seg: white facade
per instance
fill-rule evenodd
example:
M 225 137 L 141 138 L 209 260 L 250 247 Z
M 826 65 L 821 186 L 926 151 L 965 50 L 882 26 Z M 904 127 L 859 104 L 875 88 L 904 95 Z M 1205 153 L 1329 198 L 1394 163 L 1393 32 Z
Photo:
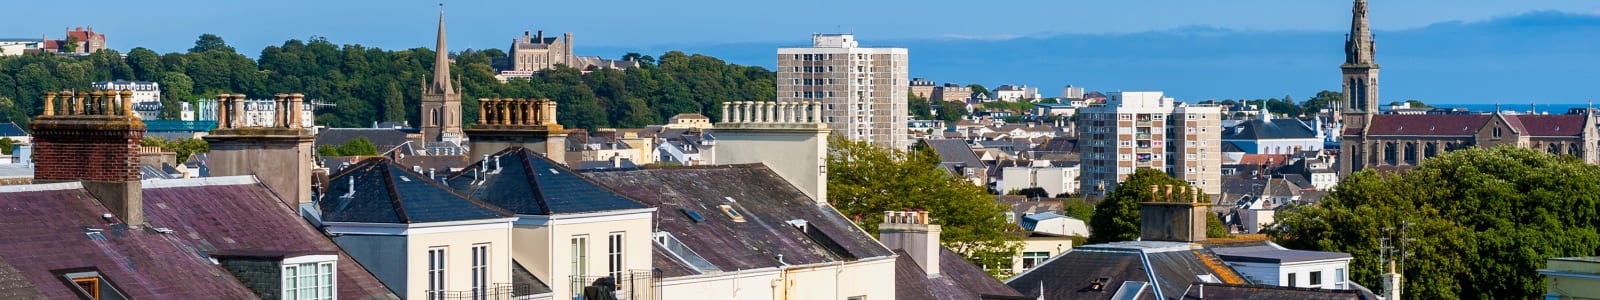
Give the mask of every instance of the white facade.
M 247 99 L 244 103 L 245 109 L 244 120 L 247 126 L 254 126 L 271 127 L 275 126 L 276 106 L 275 100 L 269 99 Z M 309 113 L 301 114 L 301 128 L 310 128 L 314 127 L 314 114 Z M 313 110 L 313 104 L 308 101 L 302 104 L 304 111 L 309 112 Z
M 624 277 L 651 269 L 652 217 L 656 208 L 549 215 L 519 215 L 512 231 L 512 240 L 515 244 L 512 250 L 512 257 L 538 278 L 545 280 L 552 290 L 553 299 L 572 299 L 574 293 L 581 293 L 582 286 L 599 277 L 606 277 L 612 270 L 608 255 L 613 243 L 612 236 L 618 236 L 621 244 L 616 246 L 622 248 L 620 271 Z M 619 290 L 649 289 L 649 282 L 625 282 L 619 285 Z
M 1345 253 L 1296 250 L 1287 249 L 1275 244 L 1238 248 L 1214 248 L 1213 250 L 1227 264 L 1254 283 L 1287 287 L 1328 289 L 1332 290 L 1351 289 L 1349 282 L 1349 263 L 1351 256 Z
M 102 81 L 93 83 L 92 88 L 99 90 L 114 90 L 118 91 L 126 89 L 133 91 L 133 98 L 135 103 L 155 101 L 160 102 L 160 88 L 159 83 L 155 82 L 141 81 L 118 81 Z
M 895 259 L 891 257 L 881 257 L 846 262 L 811 265 L 795 265 L 782 267 L 667 278 L 659 282 L 657 299 L 752 300 L 783 299 L 892 299 L 895 294 Z M 773 284 L 777 282 L 788 282 L 784 285 Z
M 24 54 L 28 50 L 39 49 L 43 48 L 43 39 L 35 40 L 19 39 L 21 40 L 0 40 L 0 56 L 16 56 Z
M 1001 178 L 996 189 L 1002 192 L 1006 192 L 1036 187 L 1042 188 L 1051 195 L 1070 194 L 1075 194 L 1079 192 L 1079 165 L 1062 166 L 1062 167 L 1051 166 L 1049 161 L 1035 161 L 1034 165 L 1025 167 L 1007 167 L 1002 170 Z
M 1032 231 L 1038 233 L 1042 233 L 1059 236 L 1077 236 L 1086 237 L 1090 235 L 1089 230 L 1084 220 L 1053 214 L 1055 213 L 1046 213 L 1026 216 L 1023 217 L 1037 219 L 1037 221 L 1025 220 L 1034 223 Z
M 1076 87 L 1069 85 L 1063 88 L 1062 91 L 1061 97 L 1067 99 L 1081 99 L 1084 97 L 1085 89 L 1081 87 Z
M 912 140 L 907 128 L 908 112 L 908 52 L 906 48 L 862 48 L 851 34 L 814 34 L 812 48 L 778 48 L 776 94 L 778 102 L 819 101 L 824 104 L 824 120 L 835 133 L 849 139 L 870 142 L 878 146 L 896 149 L 909 149 Z

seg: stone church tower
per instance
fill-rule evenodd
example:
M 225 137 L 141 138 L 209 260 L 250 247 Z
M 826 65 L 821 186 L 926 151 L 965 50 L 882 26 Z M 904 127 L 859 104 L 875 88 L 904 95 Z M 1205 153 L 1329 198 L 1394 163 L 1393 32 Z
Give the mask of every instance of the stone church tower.
M 424 141 L 428 143 L 437 142 L 448 142 L 460 144 L 464 135 L 462 131 L 461 95 L 456 91 L 450 75 L 450 62 L 446 45 L 446 39 L 443 16 L 441 9 L 437 35 L 436 58 L 432 83 L 423 85 L 422 96 L 421 125 Z
M 1346 129 L 1364 130 L 1370 123 L 1371 115 L 1378 113 L 1379 91 L 1378 78 L 1379 66 L 1375 61 L 1375 43 L 1371 34 L 1367 16 L 1368 12 L 1366 0 L 1356 0 L 1353 7 L 1351 30 L 1347 37 L 1345 49 L 1346 60 L 1341 66 L 1343 77 L 1342 90 L 1343 100 L 1337 105 L 1338 113 L 1334 114 L 1335 122 L 1343 124 Z

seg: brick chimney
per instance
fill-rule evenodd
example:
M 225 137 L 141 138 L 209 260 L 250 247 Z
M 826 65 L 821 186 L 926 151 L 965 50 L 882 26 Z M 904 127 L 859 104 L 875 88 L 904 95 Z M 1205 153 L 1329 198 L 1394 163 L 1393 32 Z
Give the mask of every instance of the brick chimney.
M 1141 241 L 1199 242 L 1206 240 L 1206 220 L 1210 215 L 1207 210 L 1209 204 L 1198 200 L 1201 194 L 1200 189 L 1184 186 L 1162 185 L 1152 185 L 1151 190 L 1151 202 L 1140 203 L 1141 221 Z
M 45 92 L 44 113 L 32 121 L 35 167 L 34 181 L 41 183 L 77 181 L 105 207 L 129 226 L 139 226 L 145 222 L 142 206 L 142 195 L 139 166 L 139 144 L 146 129 L 132 108 L 132 90 L 98 91 L 90 92 Z
M 903 250 L 923 269 L 930 278 L 941 275 L 939 258 L 941 249 L 939 244 L 941 229 L 939 225 L 934 225 L 929 222 L 930 217 L 928 213 L 923 211 L 885 211 L 883 221 L 879 226 L 879 236 L 882 243 L 889 248 Z
M 274 121 L 272 127 L 247 126 L 244 104 L 246 96 L 241 94 L 221 94 L 217 96 L 217 128 L 204 138 L 210 144 L 209 163 L 213 176 L 253 175 L 280 196 L 285 203 L 293 207 L 310 202 L 312 141 L 316 137 L 299 122 L 304 104 L 304 95 L 296 94 L 274 94 Z
M 827 183 L 826 164 L 829 130 L 821 115 L 821 103 L 813 101 L 791 102 L 741 101 L 723 103 L 721 121 L 715 124 L 717 143 L 709 161 L 713 164 L 763 163 L 816 201 L 827 203 Z
M 478 158 L 493 154 L 511 146 L 520 146 L 545 155 L 556 161 L 565 161 L 566 149 L 566 140 L 569 130 L 563 128 L 557 121 L 557 102 L 547 99 L 482 98 L 478 100 L 479 110 L 479 121 L 469 129 L 462 130 L 470 141 L 469 152 L 470 157 Z

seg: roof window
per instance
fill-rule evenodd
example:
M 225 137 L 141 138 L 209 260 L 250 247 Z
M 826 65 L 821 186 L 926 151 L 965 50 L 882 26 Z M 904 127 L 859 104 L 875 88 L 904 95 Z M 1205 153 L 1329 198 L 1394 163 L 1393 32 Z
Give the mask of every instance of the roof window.
M 62 273 L 62 277 L 71 283 L 74 288 L 80 295 L 86 299 L 105 300 L 117 300 L 128 299 L 111 282 L 104 277 L 97 270 L 89 269 L 83 271 Z
M 718 205 L 719 209 L 732 219 L 734 222 L 739 223 L 745 222 L 744 216 L 729 205 Z

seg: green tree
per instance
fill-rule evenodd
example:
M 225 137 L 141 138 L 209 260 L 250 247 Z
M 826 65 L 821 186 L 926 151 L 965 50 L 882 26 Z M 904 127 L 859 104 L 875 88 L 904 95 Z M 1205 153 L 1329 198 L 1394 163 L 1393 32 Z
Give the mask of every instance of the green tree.
M 389 121 L 398 122 L 406 120 L 406 116 L 405 105 L 403 95 L 399 90 L 398 86 L 393 82 L 389 82 L 386 86 L 384 94 L 383 111 L 385 121 Z
M 957 101 L 943 101 L 937 108 L 936 118 L 952 125 L 971 113 L 966 108 L 965 103 Z
M 1338 103 L 1342 101 L 1342 93 L 1335 91 L 1324 90 L 1318 92 L 1311 98 L 1302 104 L 1302 111 L 1308 114 L 1320 114 L 1323 109 L 1330 108 L 1332 104 Z
M 908 109 L 915 120 L 930 120 L 934 118 L 933 109 L 929 99 L 924 98 L 908 91 L 907 96 Z
M 347 142 L 337 147 L 339 156 L 365 156 L 376 155 L 378 154 L 376 146 L 371 141 L 364 137 L 360 137 Z
M 968 84 L 968 87 L 972 90 L 974 95 L 980 94 L 990 98 L 993 98 L 992 92 L 980 84 L 976 84 Z
M 78 41 L 76 37 L 71 35 L 67 35 L 65 43 L 61 47 L 61 51 L 69 53 L 77 52 L 77 43 Z
M 1537 271 L 1549 257 L 1594 256 L 1600 248 L 1600 179 L 1600 168 L 1571 157 L 1510 146 L 1491 148 L 1472 148 L 1449 152 L 1427 160 L 1407 173 L 1384 175 L 1368 170 L 1350 175 L 1316 206 L 1302 206 L 1280 212 L 1275 224 L 1267 230 L 1272 239 L 1286 247 L 1351 253 L 1352 280 L 1370 286 L 1377 286 L 1384 268 L 1379 262 L 1379 238 L 1399 241 L 1402 235 L 1411 239 L 1405 246 L 1406 256 L 1400 270 L 1404 275 L 1404 292 L 1416 299 L 1519 299 L 1539 298 L 1546 286 Z
M 193 47 L 187 51 L 191 53 L 198 53 L 214 51 L 236 52 L 232 47 L 227 45 L 221 37 L 216 35 L 207 33 L 199 36 Z
M 960 178 L 949 174 L 939 167 L 937 154 L 926 148 L 904 151 L 878 148 L 868 143 L 835 138 L 830 141 L 830 154 L 827 162 L 829 202 L 848 218 L 854 220 L 867 232 L 876 234 L 883 211 L 918 209 L 929 211 L 934 222 L 942 226 L 941 243 L 980 266 L 997 266 L 1010 265 L 1012 256 L 1020 247 L 1020 243 L 1006 232 L 1017 228 L 1004 220 L 1003 214 L 1008 208 L 995 202 L 985 189 Z
M 0 138 L 0 154 L 9 155 L 13 155 L 13 149 L 17 141 L 13 140 L 8 137 L 3 137 L 5 138 Z
M 160 55 L 149 49 L 142 47 L 137 47 L 129 51 L 126 59 L 127 63 L 132 69 L 135 80 L 155 81 L 162 70 Z
M 194 85 L 192 80 L 186 75 L 182 73 L 172 72 L 168 72 L 162 74 L 157 81 L 161 87 L 162 96 L 161 101 L 163 105 L 159 118 L 166 119 L 174 119 L 178 117 L 181 110 L 181 103 L 194 97 L 193 92 Z
M 1063 201 L 1063 215 L 1085 221 L 1092 220 L 1095 210 L 1095 205 L 1090 204 L 1081 198 L 1065 198 Z
M 1095 208 L 1095 213 L 1089 223 L 1093 233 L 1088 242 L 1093 244 L 1134 240 L 1140 238 L 1141 215 L 1139 203 L 1151 201 L 1152 196 L 1150 187 L 1156 185 L 1192 188 L 1187 182 L 1171 177 L 1164 172 L 1154 169 L 1141 168 L 1137 170 L 1101 201 Z M 1201 202 L 1209 202 L 1207 196 L 1200 195 Z

